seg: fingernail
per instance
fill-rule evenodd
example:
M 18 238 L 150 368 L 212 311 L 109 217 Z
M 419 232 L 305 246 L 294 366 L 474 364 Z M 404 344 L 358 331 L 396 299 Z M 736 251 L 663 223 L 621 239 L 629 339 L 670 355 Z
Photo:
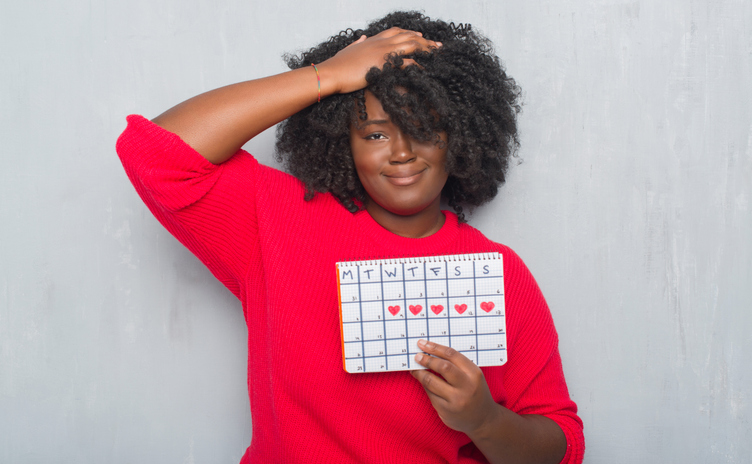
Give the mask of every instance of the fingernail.
M 423 358 L 423 355 L 421 353 L 417 353 L 419 354 L 416 354 L 415 359 L 416 362 L 421 362 Z
M 443 44 L 440 42 L 434 42 L 438 45 L 437 46 L 441 47 Z
M 426 346 L 426 341 L 422 339 L 419 339 L 417 343 L 418 345 L 422 347 Z

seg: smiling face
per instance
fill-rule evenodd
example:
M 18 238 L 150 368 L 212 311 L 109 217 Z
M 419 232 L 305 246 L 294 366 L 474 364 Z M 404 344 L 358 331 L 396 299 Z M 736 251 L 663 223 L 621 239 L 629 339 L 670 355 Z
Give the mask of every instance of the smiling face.
M 373 218 L 384 225 L 380 219 L 392 215 L 407 217 L 430 214 L 441 215 L 440 206 L 441 192 L 448 178 L 445 168 L 447 146 L 445 133 L 439 134 L 444 143 L 438 143 L 434 140 L 421 141 L 408 137 L 397 125 L 393 124 L 377 98 L 369 92 L 365 91 L 365 102 L 368 119 L 360 122 L 358 126 L 351 126 L 350 143 L 357 174 L 369 197 L 366 208 Z

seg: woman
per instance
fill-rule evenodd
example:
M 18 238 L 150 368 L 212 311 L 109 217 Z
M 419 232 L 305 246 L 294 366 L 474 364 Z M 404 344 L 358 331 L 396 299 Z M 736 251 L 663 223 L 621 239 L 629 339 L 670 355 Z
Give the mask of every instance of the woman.
M 362 31 L 345 31 L 289 62 L 290 72 L 216 89 L 183 102 L 151 121 L 131 115 L 117 149 L 131 181 L 153 214 L 241 300 L 249 330 L 249 388 L 254 438 L 241 462 L 581 462 L 584 446 L 581 424 L 563 378 L 556 334 L 547 305 L 529 271 L 513 251 L 488 239 L 464 222 L 463 206 L 477 206 L 495 196 L 517 143 L 516 118 L 519 90 L 492 53 L 490 43 L 466 26 L 434 21 L 416 12 L 390 14 Z M 429 370 L 350 375 L 342 370 L 335 262 L 361 259 L 459 254 L 496 251 L 504 256 L 508 361 L 503 367 L 479 368 L 457 351 L 434 343 L 420 343 L 416 360 Z M 293 176 L 259 164 L 240 148 L 251 138 L 280 121 L 278 155 Z M 457 214 L 439 209 L 443 197 Z

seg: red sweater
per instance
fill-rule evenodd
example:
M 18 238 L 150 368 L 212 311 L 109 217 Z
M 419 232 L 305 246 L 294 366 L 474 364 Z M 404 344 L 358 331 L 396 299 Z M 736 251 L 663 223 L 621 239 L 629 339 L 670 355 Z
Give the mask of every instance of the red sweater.
M 339 261 L 499 251 L 504 257 L 508 362 L 501 367 L 482 368 L 495 401 L 520 414 L 542 414 L 557 422 L 567 437 L 567 452 L 563 463 L 581 463 L 584 451 L 582 424 L 569 397 L 558 351 L 558 339 L 546 302 L 528 269 L 511 249 L 491 241 L 448 211 L 443 229 L 429 237 L 417 239 L 400 237 L 380 227 L 365 210 L 352 215 L 329 194 L 317 194 L 311 202 L 304 201 L 304 186 L 292 176 L 260 164 L 243 150 L 221 165 L 212 165 L 177 136 L 138 116 L 128 116 L 128 126 L 117 142 L 117 152 L 134 187 L 153 214 L 180 242 L 190 249 L 241 302 L 248 329 L 248 385 L 252 415 L 253 439 L 240 463 L 398 463 L 452 463 L 487 462 L 465 434 L 449 429 L 442 423 L 420 384 L 407 372 L 347 374 L 342 366 L 335 262 Z M 318 337 L 306 343 L 312 333 Z

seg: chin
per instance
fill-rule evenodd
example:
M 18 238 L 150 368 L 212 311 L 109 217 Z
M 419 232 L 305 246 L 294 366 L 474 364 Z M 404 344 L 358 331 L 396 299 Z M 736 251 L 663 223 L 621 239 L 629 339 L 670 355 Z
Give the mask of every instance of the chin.
M 431 204 L 414 207 L 386 207 L 382 206 L 382 208 L 395 215 L 406 217 L 413 216 L 418 214 L 426 210 Z

